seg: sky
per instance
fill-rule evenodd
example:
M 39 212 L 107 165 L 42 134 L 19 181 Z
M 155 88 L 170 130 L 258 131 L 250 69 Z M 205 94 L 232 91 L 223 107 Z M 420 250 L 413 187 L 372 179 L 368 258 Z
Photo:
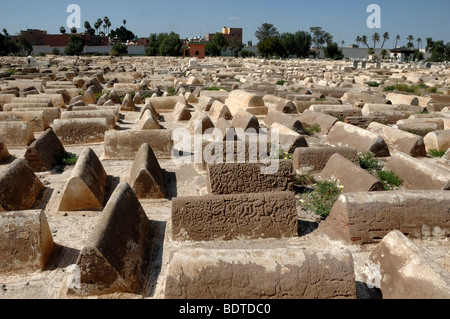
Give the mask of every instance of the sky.
M 207 33 L 221 32 L 223 26 L 243 28 L 244 44 L 251 40 L 256 45 L 255 31 L 264 23 L 271 23 L 281 32 L 309 31 L 310 27 L 319 26 L 333 35 L 336 42 L 345 41 L 345 46 L 355 43 L 356 36 L 368 35 L 369 40 L 373 33 L 389 32 L 391 38 L 385 47 L 394 47 L 396 34 L 400 35 L 401 39 L 397 45 L 405 45 L 407 36 L 412 34 L 416 39 L 420 37 L 426 43 L 425 39 L 430 37 L 434 40 L 443 40 L 450 43 L 450 0 L 308 0 L 233 0 L 223 1 L 211 0 L 207 1 L 193 0 L 149 0 L 145 1 L 131 0 L 88 1 L 84 0 L 20 0 L 18 1 L 2 1 L 0 12 L 0 30 L 6 28 L 10 34 L 18 34 L 21 30 L 32 29 L 43 29 L 51 33 L 58 33 L 61 26 L 69 30 L 66 23 L 68 16 L 67 7 L 71 4 L 79 4 L 81 11 L 81 28 L 78 32 L 84 32 L 84 21 L 89 21 L 92 26 L 97 19 L 108 16 L 114 29 L 121 26 L 123 19 L 127 20 L 126 27 L 140 37 L 148 37 L 150 33 L 170 32 L 174 31 L 184 38 L 203 36 Z M 371 4 L 378 4 L 381 10 L 381 28 L 368 28 L 367 21 L 372 12 L 367 13 L 367 7 Z

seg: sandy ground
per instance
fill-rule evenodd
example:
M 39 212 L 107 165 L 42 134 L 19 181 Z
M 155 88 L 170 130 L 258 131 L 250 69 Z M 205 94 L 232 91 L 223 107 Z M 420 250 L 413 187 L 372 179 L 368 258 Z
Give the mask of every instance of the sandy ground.
M 197 169 L 192 165 L 179 166 L 171 160 L 160 159 L 159 161 L 165 175 L 169 197 L 163 200 L 142 200 L 141 203 L 149 218 L 158 231 L 149 278 L 146 296 L 127 294 L 116 294 L 99 297 L 109 299 L 164 299 L 165 281 L 171 252 L 189 247 L 197 247 L 214 249 L 219 248 L 223 249 L 242 248 L 246 249 L 283 247 L 293 249 L 329 249 L 337 251 L 349 250 L 354 258 L 358 297 L 362 299 L 379 298 L 379 291 L 367 288 L 366 277 L 368 257 L 375 245 L 349 246 L 341 242 L 332 240 L 318 231 L 318 220 L 316 216 L 307 213 L 298 208 L 299 224 L 299 234 L 297 238 L 278 240 L 243 240 L 227 242 L 198 243 L 194 242 L 176 242 L 171 239 L 171 197 L 200 196 L 207 194 L 205 172 Z M 45 270 L 32 273 L 14 273 L 10 274 L 0 273 L 0 299 L 66 299 L 66 287 L 71 271 L 71 265 L 75 264 L 78 256 L 101 213 L 97 211 L 75 212 L 58 212 L 56 207 L 62 190 L 70 175 L 73 167 L 65 167 L 37 174 L 46 187 L 42 196 L 34 206 L 45 211 L 56 245 L 54 256 Z M 92 145 L 66 146 L 66 151 L 77 154 L 85 147 L 91 147 L 99 157 L 109 177 L 108 197 L 119 183 L 126 180 L 133 161 L 104 160 L 102 143 Z M 446 240 L 414 240 L 432 259 L 444 266 L 443 259 L 450 249 L 450 242 Z M 137 119 L 138 113 L 125 113 L 125 118 L 120 125 L 122 129 L 131 128 Z M 10 149 L 10 154 L 22 159 L 26 149 Z

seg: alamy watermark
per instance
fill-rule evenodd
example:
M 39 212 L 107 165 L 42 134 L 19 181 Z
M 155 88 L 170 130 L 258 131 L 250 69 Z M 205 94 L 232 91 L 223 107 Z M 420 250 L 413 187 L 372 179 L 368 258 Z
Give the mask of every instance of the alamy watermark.
M 371 13 L 372 14 L 368 17 L 366 22 L 369 29 L 380 28 L 381 28 L 381 8 L 379 5 L 375 4 L 370 4 L 367 8 L 367 13 Z
M 77 28 L 77 29 L 81 28 L 81 9 L 79 5 L 75 4 L 71 4 L 67 7 L 66 11 L 67 13 L 71 13 L 68 17 L 66 22 L 68 29 Z

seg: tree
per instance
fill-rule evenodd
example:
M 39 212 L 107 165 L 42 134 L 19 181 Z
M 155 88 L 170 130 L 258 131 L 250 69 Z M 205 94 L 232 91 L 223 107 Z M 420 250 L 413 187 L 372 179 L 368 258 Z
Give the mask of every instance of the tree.
M 311 26 L 310 31 L 312 35 L 312 42 L 316 45 L 318 53 L 318 57 L 320 58 L 320 50 L 325 43 L 327 43 L 332 42 L 333 36 L 327 32 L 321 29 L 323 28 L 319 27 L 312 27 Z
M 298 57 L 308 57 L 309 55 L 312 42 L 312 38 L 310 33 L 306 31 L 297 31 L 294 35 L 295 44 L 295 49 L 294 54 Z
M 124 54 L 128 54 L 128 47 L 121 42 L 119 41 L 112 47 L 111 52 L 111 56 L 120 56 Z
M 32 44 L 28 41 L 27 40 L 23 34 L 21 34 L 18 39 L 20 51 L 22 51 L 28 56 L 32 54 L 33 48 Z
M 342 50 L 341 50 L 336 42 L 328 42 L 326 47 L 323 48 L 325 57 L 328 58 L 335 60 L 342 60 L 344 57 Z
M 370 46 L 368 44 L 368 39 L 366 35 L 363 35 L 361 38 L 361 42 L 365 45 L 366 45 L 369 50 Z
M 388 51 L 386 49 L 382 49 L 381 52 L 382 59 L 384 60 L 387 55 L 388 55 Z
M 397 35 L 396 38 L 396 40 L 394 48 L 397 48 L 398 43 L 399 39 L 400 41 L 401 39 L 400 35 Z
M 74 55 L 79 55 L 83 52 L 85 44 L 85 43 L 82 37 L 76 35 L 72 35 L 70 38 L 69 43 L 67 46 L 65 50 L 65 54 L 67 55 L 76 56 Z
M 219 46 L 215 43 L 214 42 L 210 42 L 206 44 L 205 49 L 205 54 L 208 56 L 220 56 L 222 51 Z
M 258 51 L 265 57 L 267 57 L 275 55 L 281 56 L 283 53 L 283 48 L 279 38 L 276 36 L 272 36 L 263 41 L 258 43 L 257 48 L 258 46 Z
M 238 57 L 239 53 L 243 48 L 244 47 L 243 43 L 236 38 L 233 38 L 233 37 L 229 39 L 227 43 L 227 46 L 231 51 L 233 55 L 233 56 Z
M 362 41 L 362 38 L 359 36 L 357 36 L 355 40 L 357 45 L 359 46 Z
M 127 29 L 123 26 L 120 27 L 115 30 L 111 30 L 110 35 L 111 38 L 118 38 L 121 42 L 126 43 L 127 41 L 135 39 L 135 37 L 134 33 Z
M 127 20 L 124 19 L 123 22 L 124 27 L 127 23 Z
M 76 27 L 72 27 L 71 29 L 71 33 L 73 34 L 77 33 L 77 28 Z
M 103 20 L 104 24 L 105 33 L 108 34 L 109 34 L 109 28 L 111 25 L 109 18 L 106 15 Z
M 240 51 L 240 56 L 243 58 L 251 57 L 255 57 L 256 55 L 255 53 L 245 49 Z
M 376 43 L 379 43 L 380 41 L 380 34 L 378 33 L 374 33 L 371 38 L 374 43 L 374 51 L 376 48 Z
M 414 37 L 413 35 L 409 35 L 407 38 L 408 42 L 407 46 L 408 48 L 412 48 L 414 47 L 413 40 L 414 42 Z
M 281 56 L 286 57 L 290 55 L 294 55 L 296 52 L 296 42 L 295 35 L 291 33 L 282 33 L 280 36 L 280 42 L 283 48 Z
M 421 50 L 420 49 L 420 47 L 422 43 L 422 39 L 420 38 L 421 37 L 417 38 L 416 42 L 417 40 L 417 49 Z
M 211 42 L 215 43 L 220 49 L 221 50 L 226 50 L 228 46 L 228 42 L 222 33 L 217 33 L 212 37 Z
M 180 39 L 179 35 L 173 32 L 171 32 L 167 37 L 162 40 L 160 47 L 160 54 L 163 56 L 180 56 L 182 53 L 182 42 Z
M 386 42 L 386 41 L 390 39 L 390 34 L 387 32 L 386 31 L 383 35 L 383 43 L 382 41 L 381 49 L 383 49 Z
M 158 40 L 158 36 L 156 33 L 152 33 L 149 37 L 149 43 L 146 49 L 145 50 L 146 55 L 149 56 L 157 56 L 159 52 L 159 49 L 160 43 Z
M 66 31 L 65 27 L 61 26 L 60 28 L 60 32 L 61 34 L 65 34 L 66 32 Z
M 273 24 L 267 23 L 263 23 L 258 29 L 255 33 L 255 37 L 260 41 L 258 42 L 262 42 L 271 37 L 275 37 L 279 36 L 279 33 L 276 27 L 273 26 Z
M 345 44 L 345 41 L 343 39 L 341 42 L 342 46 L 342 50 Z

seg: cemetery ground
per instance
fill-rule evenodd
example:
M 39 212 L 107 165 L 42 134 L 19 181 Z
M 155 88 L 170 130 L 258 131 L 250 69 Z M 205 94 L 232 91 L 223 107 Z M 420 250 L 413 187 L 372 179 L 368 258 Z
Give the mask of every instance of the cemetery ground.
M 54 56 L 27 66 L 24 58 L 2 57 L 0 87 L 0 154 L 0 184 L 4 195 L 0 196 L 1 261 L 0 266 L 0 299 L 104 299 L 245 298 L 310 299 L 450 298 L 450 133 L 450 67 L 444 64 L 431 66 L 386 62 L 359 67 L 348 61 L 209 58 L 200 64 L 195 60 L 171 58 L 103 57 L 66 58 Z M 171 155 L 175 145 L 172 132 L 177 129 L 203 133 L 207 128 L 230 129 L 280 129 L 280 146 L 276 151 L 281 167 L 275 175 L 261 175 L 259 163 L 211 164 L 178 164 Z M 325 198 L 314 198 L 319 187 L 325 188 Z M 398 84 L 411 88 L 407 93 Z M 331 207 L 322 207 L 331 198 Z

